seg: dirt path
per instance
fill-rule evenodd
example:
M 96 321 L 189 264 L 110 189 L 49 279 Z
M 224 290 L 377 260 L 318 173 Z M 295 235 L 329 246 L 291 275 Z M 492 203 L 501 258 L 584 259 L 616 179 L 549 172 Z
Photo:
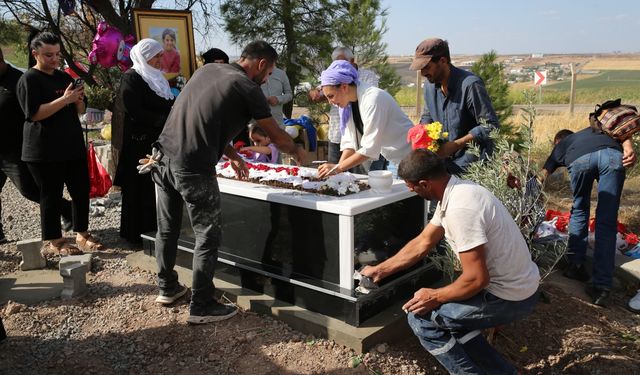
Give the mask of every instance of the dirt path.
M 124 258 L 131 251 L 116 250 L 98 254 L 88 278 L 89 293 L 86 297 L 69 301 L 54 300 L 33 306 L 25 306 L 11 303 L 3 307 L 3 317 L 10 339 L 0 345 L 0 374 L 65 373 L 171 374 L 194 373 L 223 374 L 439 374 L 444 372 L 434 359 L 421 348 L 414 337 L 407 337 L 404 342 L 384 344 L 361 356 L 346 348 L 327 340 L 307 336 L 272 318 L 245 312 L 230 320 L 218 324 L 205 326 L 189 326 L 184 323 L 188 314 L 188 305 L 185 299 L 170 308 L 154 305 L 156 289 L 153 274 L 129 267 Z M 527 373 L 631 374 L 640 372 L 640 317 L 623 309 L 624 295 L 615 295 L 615 306 L 605 309 L 595 307 L 553 285 L 547 285 L 544 290 L 551 303 L 539 303 L 534 314 L 526 320 L 503 328 L 496 335 L 495 346 Z M 14 264 L 11 250 L 4 250 L 4 255 L 0 260 L 4 269 Z

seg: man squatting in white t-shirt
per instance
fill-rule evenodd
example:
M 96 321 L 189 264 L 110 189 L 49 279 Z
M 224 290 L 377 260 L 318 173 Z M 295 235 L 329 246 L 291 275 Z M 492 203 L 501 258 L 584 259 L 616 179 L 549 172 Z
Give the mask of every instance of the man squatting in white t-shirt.
M 408 313 L 408 322 L 421 343 L 450 373 L 481 374 L 517 374 L 517 369 L 492 348 L 481 334 L 481 330 L 521 319 L 532 311 L 538 299 L 539 271 L 532 259 L 527 245 L 516 223 L 501 202 L 484 187 L 448 174 L 443 161 L 428 150 L 415 150 L 401 161 L 398 172 L 410 190 L 426 200 L 438 200 L 434 216 L 421 233 L 402 248 L 398 253 L 381 264 L 364 268 L 361 273 L 377 282 L 394 273 L 408 268 L 422 260 L 438 242 L 445 238 L 460 260 L 463 272 L 453 283 L 438 289 L 420 288 L 402 309 Z

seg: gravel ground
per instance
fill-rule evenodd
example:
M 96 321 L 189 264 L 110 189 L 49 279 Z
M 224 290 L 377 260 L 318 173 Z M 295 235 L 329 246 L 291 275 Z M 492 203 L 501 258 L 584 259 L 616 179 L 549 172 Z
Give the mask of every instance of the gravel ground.
M 30 306 L 9 302 L 0 311 L 10 339 L 0 343 L 0 374 L 179 374 L 196 373 L 219 374 L 409 374 L 441 374 L 446 373 L 433 358 L 423 350 L 413 335 L 398 343 L 383 343 L 361 356 L 332 341 L 303 334 L 272 318 L 245 311 L 230 320 L 205 326 L 189 326 L 184 324 L 189 312 L 186 298 L 167 308 L 153 303 L 157 291 L 154 274 L 129 267 L 124 257 L 137 249 L 118 238 L 119 207 L 106 207 L 102 215 L 90 218 L 90 230 L 101 237 L 108 249 L 96 253 L 87 280 L 89 292 L 85 297 L 69 300 L 56 299 Z M 532 317 L 500 329 L 495 339 L 496 348 L 526 373 L 628 374 L 637 372 L 640 367 L 640 318 L 622 309 L 622 296 L 616 296 L 617 307 L 605 309 L 595 307 L 554 287 L 546 287 L 551 304 L 540 303 Z M 22 198 L 8 182 L 1 193 L 6 236 L 11 242 L 0 246 L 0 275 L 16 271 L 20 258 L 15 245 L 17 239 L 39 237 L 38 206 Z M 48 267 L 56 269 L 57 258 L 51 258 Z

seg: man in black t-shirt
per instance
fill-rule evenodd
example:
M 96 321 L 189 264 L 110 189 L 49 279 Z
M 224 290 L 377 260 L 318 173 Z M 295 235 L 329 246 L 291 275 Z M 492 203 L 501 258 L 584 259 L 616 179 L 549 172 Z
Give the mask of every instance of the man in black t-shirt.
M 290 136 L 282 130 L 271 116 L 270 108 L 260 88 L 274 68 L 277 54 L 273 47 L 261 40 L 248 44 L 236 64 L 208 64 L 197 70 L 178 97 L 156 144 L 164 156 L 151 176 L 157 185 L 157 204 L 158 226 L 155 249 L 159 271 L 158 276 L 160 292 L 155 302 L 166 304 L 171 304 L 186 293 L 186 287 L 178 283 L 178 278 L 174 268 L 182 218 L 182 207 L 185 202 L 196 240 L 193 257 L 192 296 L 188 323 L 200 324 L 218 321 L 232 317 L 238 311 L 234 306 L 222 304 L 215 300 L 213 279 L 221 233 L 220 195 L 215 174 L 215 165 L 223 154 L 228 157 L 232 166 L 240 178 L 248 177 L 248 170 L 242 159 L 229 142 L 242 130 L 252 117 L 280 150 L 291 154 L 300 162 L 304 161 L 305 151 L 294 144 Z
M 621 144 L 605 134 L 593 132 L 589 127 L 576 133 L 568 130 L 562 130 L 556 134 L 554 141 L 555 147 L 543 167 L 542 176 L 543 180 L 561 166 L 567 167 L 569 171 L 573 196 L 573 201 L 569 226 L 569 237 L 567 250 L 570 266 L 562 273 L 566 277 L 586 282 L 590 278 L 584 266 L 587 243 L 591 193 L 594 181 L 598 181 L 598 196 L 596 212 L 595 239 L 593 269 L 591 281 L 586 290 L 594 304 L 602 306 L 606 304 L 612 286 L 617 230 L 617 219 L 621 194 L 625 178 L 625 168 L 633 165 L 637 159 L 630 139 Z
M 2 126 L 0 126 L 0 191 L 8 177 L 24 197 L 33 202 L 39 203 L 40 197 L 39 189 L 25 163 L 21 159 L 23 125 L 25 116 L 21 108 L 16 95 L 16 86 L 23 73 L 19 70 L 11 66 L 4 61 L 2 50 L 0 48 L 0 118 L 2 118 Z M 71 202 L 63 199 L 62 208 L 62 214 L 63 226 L 66 231 L 71 230 L 72 223 Z M 0 223 L 0 243 L 7 242 L 1 222 Z M 0 214 L 2 208 L 0 200 Z

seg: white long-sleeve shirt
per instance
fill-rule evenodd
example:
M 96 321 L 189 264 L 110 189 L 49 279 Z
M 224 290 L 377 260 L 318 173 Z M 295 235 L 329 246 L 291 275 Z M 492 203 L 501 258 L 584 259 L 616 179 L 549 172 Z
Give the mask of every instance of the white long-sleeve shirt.
M 284 127 L 283 110 L 283 105 L 292 100 L 293 94 L 288 77 L 284 71 L 278 68 L 274 68 L 266 83 L 262 84 L 261 88 L 266 98 L 274 95 L 278 100 L 278 104 L 271 106 L 271 112 L 273 117 L 282 129 Z
M 381 154 L 388 160 L 397 164 L 411 151 L 411 147 L 407 140 L 407 133 L 413 125 L 411 121 L 405 114 L 391 95 L 383 90 L 361 82 L 357 87 L 358 106 L 363 124 L 363 133 L 361 137 L 357 132 L 352 114 L 348 121 L 340 146 L 340 150 L 352 149 L 362 155 L 375 160 Z

